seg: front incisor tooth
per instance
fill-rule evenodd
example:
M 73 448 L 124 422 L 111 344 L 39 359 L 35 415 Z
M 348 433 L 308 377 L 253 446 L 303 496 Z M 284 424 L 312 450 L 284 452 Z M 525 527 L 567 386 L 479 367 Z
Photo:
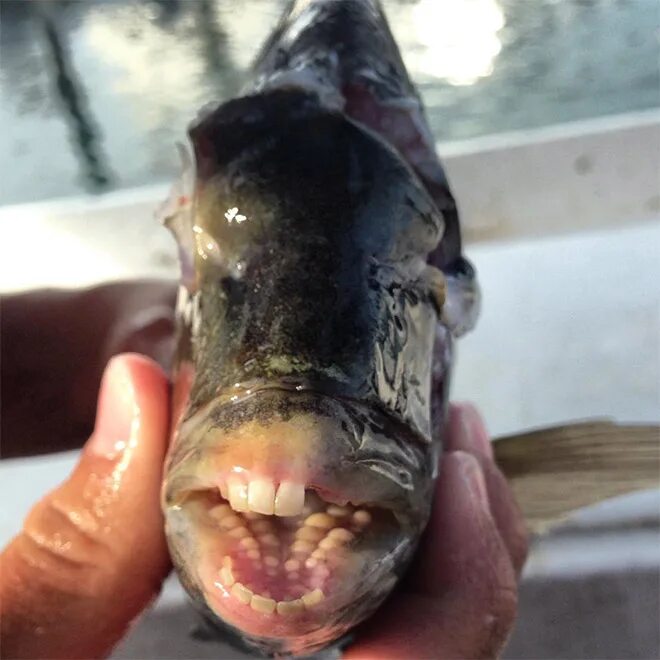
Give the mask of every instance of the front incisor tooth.
M 325 599 L 323 591 L 319 588 L 317 588 L 312 591 L 304 594 L 301 599 L 306 607 L 313 607 Z
M 252 591 L 245 586 L 241 582 L 237 582 L 233 584 L 231 590 L 231 594 L 239 601 L 244 604 L 250 604 L 253 595 Z
M 248 505 L 250 510 L 261 514 L 270 515 L 274 514 L 275 496 L 275 488 L 272 480 L 261 478 L 250 480 L 248 488 Z
M 231 507 L 234 511 L 241 512 L 248 511 L 248 487 L 239 477 L 233 477 L 228 480 L 228 490 L 229 500 Z
M 274 599 L 255 594 L 252 597 L 250 603 L 251 608 L 256 611 L 267 614 L 274 613 L 276 606 L 276 602 Z
M 323 529 L 329 529 L 334 527 L 336 523 L 335 519 L 331 516 L 326 513 L 317 512 L 311 515 L 305 520 L 305 526 L 315 527 Z
M 280 483 L 275 498 L 274 514 L 278 516 L 295 516 L 300 515 L 303 511 L 305 496 L 305 492 L 304 485 L 286 480 Z
M 289 601 L 279 601 L 276 606 L 278 614 L 286 616 L 296 614 L 302 612 L 304 609 L 304 602 L 300 599 L 297 599 Z

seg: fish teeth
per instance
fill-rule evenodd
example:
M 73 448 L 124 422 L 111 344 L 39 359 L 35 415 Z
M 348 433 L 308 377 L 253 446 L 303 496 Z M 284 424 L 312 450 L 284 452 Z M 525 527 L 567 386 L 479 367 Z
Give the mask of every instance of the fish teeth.
M 302 514 L 305 500 L 305 488 L 303 484 L 285 480 L 280 483 L 275 498 L 274 511 L 275 515 L 282 516 L 296 516 Z
M 238 512 L 249 511 L 248 500 L 248 486 L 239 477 L 232 477 L 228 479 L 228 490 L 229 500 L 231 508 Z
M 248 486 L 248 510 L 267 515 L 273 515 L 275 506 L 275 486 L 272 480 L 265 478 L 257 478 L 250 480 Z

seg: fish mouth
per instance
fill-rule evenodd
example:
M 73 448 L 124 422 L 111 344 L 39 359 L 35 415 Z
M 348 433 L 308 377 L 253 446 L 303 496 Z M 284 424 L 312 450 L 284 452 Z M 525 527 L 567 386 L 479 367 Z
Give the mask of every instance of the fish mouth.
M 292 515 L 268 515 L 252 510 L 237 510 L 217 491 L 192 492 L 184 507 L 195 528 L 199 550 L 199 578 L 204 598 L 212 611 L 226 622 L 254 636 L 262 638 L 284 638 L 295 647 L 296 638 L 312 635 L 333 620 L 333 632 L 342 627 L 342 620 L 353 622 L 351 610 L 359 607 L 360 596 L 370 595 L 376 583 L 389 575 L 389 588 L 394 582 L 395 559 L 407 542 L 392 512 L 373 506 L 361 506 L 348 502 L 342 505 L 329 502 L 313 489 L 304 489 L 304 502 L 299 513 Z M 374 571 L 375 562 L 381 562 L 381 568 Z M 378 584 L 378 591 L 382 591 L 384 584 Z
M 368 459 L 356 447 L 345 420 L 336 409 L 325 416 L 315 404 L 313 412 L 306 406 L 259 421 L 252 419 L 231 428 L 205 427 L 205 449 L 186 456 L 172 471 L 165 494 L 166 529 L 172 555 L 184 584 L 194 598 L 218 617 L 269 652 L 301 653 L 323 646 L 369 615 L 384 599 L 404 571 L 425 521 L 425 511 L 410 498 L 423 497 L 424 488 L 407 490 L 375 468 L 373 452 Z

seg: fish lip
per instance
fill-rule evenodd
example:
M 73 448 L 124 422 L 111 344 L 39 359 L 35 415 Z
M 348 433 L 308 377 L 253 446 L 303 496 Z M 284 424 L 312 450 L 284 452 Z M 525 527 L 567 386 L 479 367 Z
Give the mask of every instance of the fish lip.
M 163 488 L 163 503 L 165 507 L 175 504 L 179 492 L 213 487 L 217 483 L 213 474 L 202 475 L 195 466 L 221 452 L 221 436 L 230 436 L 237 429 L 242 429 L 254 410 L 260 410 L 263 417 L 270 400 L 285 401 L 288 408 L 275 414 L 283 417 L 283 423 L 301 412 L 309 412 L 324 424 L 333 437 L 319 445 L 324 461 L 316 471 L 311 470 L 303 481 L 307 488 L 313 488 L 322 493 L 333 493 L 338 496 L 336 503 L 343 501 L 392 509 L 403 519 L 427 519 L 434 473 L 431 467 L 434 461 L 435 446 L 390 414 L 372 405 L 346 396 L 341 397 L 318 388 L 298 390 L 289 383 L 263 383 L 258 387 L 246 388 L 244 395 L 233 401 L 230 393 L 217 397 L 185 420 L 170 451 Z M 339 487 L 327 475 L 334 470 L 340 470 L 365 484 L 358 494 L 343 485 Z M 382 432 L 391 423 L 393 437 L 385 436 Z M 373 492 L 364 498 L 368 483 L 373 486 Z M 377 429 L 368 428 L 370 419 Z

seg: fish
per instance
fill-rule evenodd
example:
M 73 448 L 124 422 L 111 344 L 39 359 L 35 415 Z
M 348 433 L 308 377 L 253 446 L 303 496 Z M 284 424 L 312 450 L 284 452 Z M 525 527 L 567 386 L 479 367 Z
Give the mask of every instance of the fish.
M 180 581 L 208 624 L 263 655 L 308 655 L 347 639 L 354 627 L 377 610 L 406 571 L 428 521 L 442 448 L 456 340 L 474 327 L 479 316 L 480 292 L 476 270 L 463 253 L 458 208 L 436 150 L 420 96 L 410 79 L 378 0 L 293 0 L 256 57 L 249 83 L 238 97 L 204 109 L 188 128 L 189 145 L 180 147 L 182 175 L 158 214 L 177 240 L 181 270 L 177 309 L 177 345 L 173 368 L 172 435 L 164 476 L 162 499 L 168 547 Z M 495 452 L 530 517 L 540 524 L 586 502 L 582 493 L 548 511 L 534 508 L 556 483 L 548 476 L 527 500 L 529 474 L 549 474 L 542 463 L 520 461 L 518 440 L 495 442 Z M 546 450 L 544 462 L 566 472 L 571 467 Z M 540 444 L 526 439 L 525 451 Z M 580 445 L 590 434 L 576 433 Z
M 190 148 L 182 147 L 183 175 L 159 214 L 178 242 L 182 277 L 177 306 L 178 330 L 174 373 L 173 434 L 164 483 L 163 504 L 170 553 L 183 585 L 206 618 L 230 628 L 255 649 L 267 654 L 309 654 L 337 641 L 379 606 L 405 571 L 428 520 L 440 453 L 455 338 L 470 330 L 477 319 L 480 299 L 476 272 L 462 253 L 458 215 L 419 97 L 407 73 L 379 2 L 372 0 L 298 0 L 292 3 L 256 58 L 252 80 L 239 97 L 204 110 L 189 128 Z

